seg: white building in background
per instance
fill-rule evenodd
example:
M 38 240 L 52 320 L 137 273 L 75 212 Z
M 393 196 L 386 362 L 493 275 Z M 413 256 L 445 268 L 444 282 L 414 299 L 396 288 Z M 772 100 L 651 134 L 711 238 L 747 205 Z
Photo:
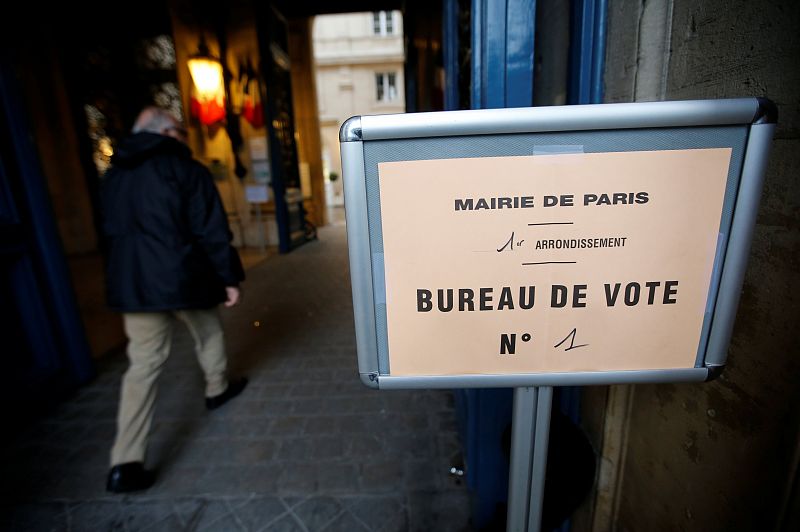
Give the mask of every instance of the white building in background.
M 401 113 L 405 111 L 404 87 L 404 53 L 401 15 L 399 11 L 374 12 L 319 16 L 314 19 L 313 40 L 319 115 L 321 130 L 323 169 L 326 177 L 327 205 L 341 205 L 343 201 L 338 133 L 340 125 L 348 118 L 355 115 Z M 327 179 L 332 173 L 340 178 L 333 181 Z

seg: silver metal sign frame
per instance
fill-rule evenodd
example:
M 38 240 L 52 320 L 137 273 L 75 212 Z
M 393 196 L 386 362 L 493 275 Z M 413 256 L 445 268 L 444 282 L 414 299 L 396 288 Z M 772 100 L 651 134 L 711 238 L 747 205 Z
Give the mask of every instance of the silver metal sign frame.
M 718 376 L 725 364 L 750 248 L 770 146 L 777 116 L 774 103 L 760 98 L 637 103 L 464 111 L 352 117 L 342 125 L 340 135 L 349 252 L 360 379 L 368 386 L 381 389 L 519 387 L 658 382 L 705 381 Z M 586 134 L 588 139 L 641 133 L 643 142 L 652 134 L 661 139 L 659 145 L 649 149 L 679 149 L 665 144 L 663 139 L 688 137 L 703 131 L 721 132 L 732 125 L 743 140 L 739 166 L 731 170 L 728 205 L 730 212 L 725 241 L 716 258 L 709 308 L 712 308 L 694 367 L 661 370 L 518 374 L 510 375 L 392 376 L 385 346 L 385 325 L 381 327 L 376 304 L 376 290 L 381 290 L 382 253 L 375 253 L 376 238 L 374 215 L 370 217 L 368 198 L 378 183 L 368 181 L 368 175 L 376 175 L 376 162 L 369 155 L 370 148 L 384 141 L 398 141 L 388 147 L 436 139 L 447 139 L 451 146 L 479 137 L 494 136 L 499 140 L 526 134 Z

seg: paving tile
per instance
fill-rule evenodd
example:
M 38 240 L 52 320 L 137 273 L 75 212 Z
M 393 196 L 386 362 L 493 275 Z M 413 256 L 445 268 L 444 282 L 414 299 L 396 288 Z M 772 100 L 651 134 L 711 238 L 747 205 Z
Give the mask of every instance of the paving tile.
M 280 498 L 286 506 L 290 509 L 296 507 L 310 497 L 304 496 L 285 496 Z
M 37 446 L 37 451 L 34 458 L 36 467 L 51 467 L 55 464 L 67 462 L 68 456 L 76 451 L 78 444 L 74 446 L 68 444 L 63 444 L 54 438 L 49 442 Z
M 198 462 L 187 448 L 191 448 L 188 441 L 184 439 L 163 439 L 159 438 L 150 441 L 148 445 L 146 460 L 146 466 L 151 469 L 162 472 L 178 464 L 182 465 L 193 464 L 197 464 Z
M 266 416 L 283 416 L 294 412 L 295 405 L 293 400 L 289 398 L 270 397 L 265 399 L 263 414 Z
M 458 491 L 426 491 L 412 492 L 408 497 L 407 505 L 408 509 L 409 525 L 408 530 L 421 532 L 432 530 L 444 532 L 465 532 L 470 530 L 468 504 L 468 494 L 463 490 Z
M 340 494 L 350 494 L 359 492 L 359 482 L 358 465 L 349 463 L 347 464 L 331 464 L 319 469 L 317 479 L 319 491 L 323 493 Z
M 310 459 L 312 448 L 312 442 L 309 438 L 303 437 L 298 438 L 286 438 L 282 440 L 281 446 L 277 456 L 278 460 L 295 461 L 305 461 Z
M 187 530 L 176 514 L 173 514 L 145 528 L 146 532 L 175 532 L 185 530 Z M 131 531 L 141 530 L 134 528 L 128 527 L 126 530 Z
M 106 468 L 109 464 L 109 460 L 110 448 L 113 441 L 113 435 L 107 438 L 103 443 L 86 443 L 67 455 L 66 462 L 82 468 L 88 467 L 93 468 Z
M 330 416 L 307 416 L 304 428 L 304 434 L 312 436 L 325 435 L 337 432 L 337 424 L 335 419 Z
M 288 396 L 291 389 L 293 385 L 289 384 L 275 384 L 269 383 L 259 390 L 257 395 L 262 398 L 284 398 Z
M 435 420 L 435 428 L 442 432 L 449 433 L 454 433 L 457 429 L 457 424 L 455 414 L 451 411 L 445 411 L 443 412 L 437 412 Z
M 374 420 L 369 416 L 362 414 L 341 414 L 336 416 L 337 421 L 340 431 L 350 433 L 364 433 L 371 434 L 374 429 Z
M 313 464 L 299 463 L 294 463 L 290 464 L 284 464 L 284 469 L 278 483 L 280 495 L 289 495 L 312 494 L 317 493 L 318 485 L 317 477 L 319 473 L 319 468 Z
M 218 438 L 224 439 L 234 436 L 247 436 L 252 434 L 253 427 L 252 420 L 226 417 L 224 418 L 207 418 L 197 425 L 189 439 Z
M 326 386 L 314 383 L 301 383 L 299 384 L 295 384 L 291 391 L 293 397 L 300 398 L 310 397 L 314 398 L 326 395 L 327 390 Z M 316 367 L 319 367 L 319 364 L 315 364 Z
M 228 431 L 228 437 L 255 437 L 259 436 L 259 431 L 263 434 L 265 427 L 269 426 L 271 419 L 265 416 L 268 414 L 260 414 L 259 416 L 243 417 L 239 419 L 232 419 L 227 423 Z
M 247 417 L 262 417 L 268 414 L 273 414 L 274 403 L 273 400 L 267 399 L 249 399 L 249 400 L 241 402 L 241 407 L 239 411 L 240 415 Z
M 204 394 L 204 388 L 202 384 L 194 388 L 188 388 L 184 387 L 179 383 L 159 383 L 159 396 L 157 401 L 156 410 L 158 415 L 168 418 L 187 418 L 208 417 L 209 413 L 205 407 Z M 165 389 L 169 389 L 169 393 L 165 393 Z
M 399 458 L 417 459 L 421 455 L 428 455 L 433 456 L 436 452 L 436 443 L 435 439 L 432 435 L 425 433 L 412 433 L 393 434 L 387 434 L 384 438 L 384 446 L 385 452 L 391 456 Z
M 268 532 L 310 532 L 302 526 L 294 516 L 290 514 L 288 514 L 261 530 Z
M 332 397 L 328 398 L 321 404 L 319 409 L 316 413 L 320 413 L 328 415 L 348 415 L 363 414 L 370 409 L 364 406 L 373 402 L 372 398 L 368 397 L 358 397 L 344 396 L 342 397 Z
M 224 500 L 206 500 L 200 511 L 196 514 L 191 522 L 187 523 L 187 528 L 191 530 L 219 530 L 215 524 L 230 516 L 231 510 Z
M 319 369 L 315 368 L 313 369 L 309 369 L 303 372 L 290 372 L 288 376 L 290 380 L 298 381 L 303 380 L 311 382 L 323 383 L 334 382 L 337 380 L 333 377 L 333 372 L 327 369 Z
M 156 418 L 151 429 L 150 437 L 150 441 L 161 439 L 191 439 L 196 437 L 196 433 L 204 424 L 201 420 L 191 417 L 167 417 L 166 413 L 160 418 Z
M 457 434 L 454 430 L 450 432 L 441 432 L 436 435 L 437 449 L 437 454 L 444 456 L 451 457 L 455 455 L 460 455 L 462 452 L 462 448 Z
M 173 504 L 169 501 L 144 501 L 128 500 L 121 503 L 119 511 L 120 516 L 126 531 L 138 531 L 155 525 L 174 515 L 174 509 Z
M 118 412 L 118 404 L 115 402 L 111 402 L 107 403 L 93 403 L 88 406 L 86 418 L 95 420 L 96 421 L 109 421 L 113 422 L 116 420 Z
M 89 424 L 81 434 L 81 439 L 105 442 L 111 442 L 116 434 L 116 420 L 105 420 Z
M 124 531 L 123 517 L 121 513 L 121 507 L 119 502 L 95 501 L 89 501 L 69 507 L 70 521 L 70 529 L 75 532 L 104 530 L 102 531 Z
M 321 530 L 337 516 L 345 510 L 340 501 L 335 498 L 323 496 L 324 497 L 313 497 L 305 501 L 294 508 L 292 510 L 295 515 L 305 526 L 310 531 Z
M 199 532 L 203 531 L 220 532 L 243 532 L 245 529 L 240 525 L 233 514 L 229 513 L 219 518 L 214 521 L 207 524 L 201 524 L 195 529 Z
M 368 492 L 379 493 L 401 491 L 405 485 L 403 461 L 382 459 L 381 461 L 370 462 L 361 464 L 361 487 Z
M 251 531 L 260 530 L 287 514 L 288 510 L 278 497 L 256 497 L 248 500 L 242 504 L 238 505 L 233 508 L 233 512 L 246 530 Z
M 108 392 L 98 388 L 92 387 L 85 387 L 77 391 L 73 399 L 78 402 L 96 402 L 101 401 L 108 398 Z
M 305 426 L 306 418 L 301 416 L 282 416 L 274 419 L 269 429 L 270 436 L 298 436 L 303 433 Z
M 275 472 L 269 469 L 261 468 L 255 466 L 225 465 L 216 464 L 208 470 L 202 481 L 207 493 L 237 494 L 270 491 L 275 485 Z M 259 489 L 262 485 L 265 489 Z
M 308 529 L 311 530 L 323 532 L 369 532 L 369 529 L 348 512 L 344 512 L 322 529 Z
M 46 488 L 38 492 L 39 497 L 53 499 L 65 499 L 76 500 L 97 499 L 108 495 L 105 489 L 108 471 L 107 467 L 92 469 L 74 469 L 66 467 L 57 473 L 53 470 L 53 476 L 49 480 L 53 481 L 42 486 Z M 59 478 L 55 475 L 63 475 Z
M 293 400 L 293 405 L 292 412 L 301 415 L 307 415 L 316 414 L 322 411 L 322 407 L 325 403 L 326 399 L 313 397 L 315 398 L 300 397 Z
M 405 506 L 402 496 L 393 495 L 384 497 L 368 496 L 358 496 L 348 498 L 345 503 L 348 510 L 371 530 L 381 530 L 387 527 L 388 523 L 406 523 L 407 520 Z
M 213 488 L 218 493 L 257 494 L 274 494 L 278 492 L 279 486 L 279 479 L 283 473 L 284 467 L 280 464 L 273 463 L 265 465 L 258 465 L 238 466 L 231 469 L 233 477 L 226 485 Z
M 397 415 L 393 418 L 395 430 L 406 432 L 423 432 L 427 431 L 430 425 L 428 412 L 421 413 L 413 413 Z
M 269 461 L 276 455 L 277 444 L 273 441 L 269 440 L 239 440 L 230 442 L 227 446 L 228 456 L 230 460 L 236 463 L 254 465 L 259 465 Z
M 381 525 L 379 528 L 372 529 L 378 532 L 408 532 L 409 528 L 408 517 L 405 511 L 387 518 Z
M 79 422 L 88 419 L 90 418 L 86 415 L 94 409 L 94 403 L 75 401 L 71 401 L 59 405 L 58 409 L 54 413 L 60 421 L 67 422 Z
M 344 454 L 345 446 L 344 439 L 340 436 L 318 436 L 311 437 L 307 440 L 310 444 L 311 451 L 310 458 L 315 461 L 330 461 L 340 459 Z
M 184 465 L 223 464 L 236 462 L 233 454 L 234 450 L 232 446 L 232 442 L 237 441 L 223 438 L 207 438 L 194 438 L 180 442 L 175 443 L 180 446 L 175 452 L 175 462 Z
M 201 498 L 170 498 L 169 500 L 173 501 L 174 514 L 180 523 L 182 528 L 189 530 L 199 521 L 207 502 Z
M 200 495 L 209 492 L 209 484 L 204 480 L 209 466 L 201 465 L 196 466 L 189 466 L 173 467 L 167 470 L 160 470 L 156 472 L 156 484 L 147 492 L 155 495 L 181 496 L 188 495 Z
M 404 474 L 405 484 L 406 488 L 412 490 L 434 490 L 444 485 L 447 480 L 448 472 L 443 465 L 440 469 L 435 461 L 426 460 L 424 461 L 406 461 Z
M 247 436 L 256 439 L 263 439 L 268 438 L 274 434 L 273 428 L 276 418 L 266 417 L 260 417 L 247 420 Z
M 17 531 L 25 532 L 30 531 L 57 531 L 66 530 L 68 526 L 68 521 L 66 505 L 62 503 L 37 503 L 0 507 L 0 530 Z

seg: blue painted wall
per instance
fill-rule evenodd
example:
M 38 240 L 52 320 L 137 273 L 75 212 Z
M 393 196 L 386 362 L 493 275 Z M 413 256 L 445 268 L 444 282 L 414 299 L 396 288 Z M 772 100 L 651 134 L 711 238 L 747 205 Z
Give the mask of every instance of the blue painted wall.
M 0 350 L 3 354 L 3 368 L 0 395 L 9 417 L 24 415 L 24 409 L 48 403 L 95 375 L 90 351 L 79 315 L 67 267 L 50 204 L 49 196 L 25 112 L 25 107 L 10 65 L 0 59 L 0 188 L 0 308 Z

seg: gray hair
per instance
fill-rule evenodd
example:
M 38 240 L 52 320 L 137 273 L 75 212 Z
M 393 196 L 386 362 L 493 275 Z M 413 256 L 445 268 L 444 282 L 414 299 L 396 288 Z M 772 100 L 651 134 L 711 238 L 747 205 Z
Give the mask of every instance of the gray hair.
M 167 129 L 178 126 L 179 124 L 175 117 L 166 110 L 162 108 L 154 106 L 149 106 L 142 110 L 135 122 L 132 129 L 132 133 L 147 132 L 161 134 Z

